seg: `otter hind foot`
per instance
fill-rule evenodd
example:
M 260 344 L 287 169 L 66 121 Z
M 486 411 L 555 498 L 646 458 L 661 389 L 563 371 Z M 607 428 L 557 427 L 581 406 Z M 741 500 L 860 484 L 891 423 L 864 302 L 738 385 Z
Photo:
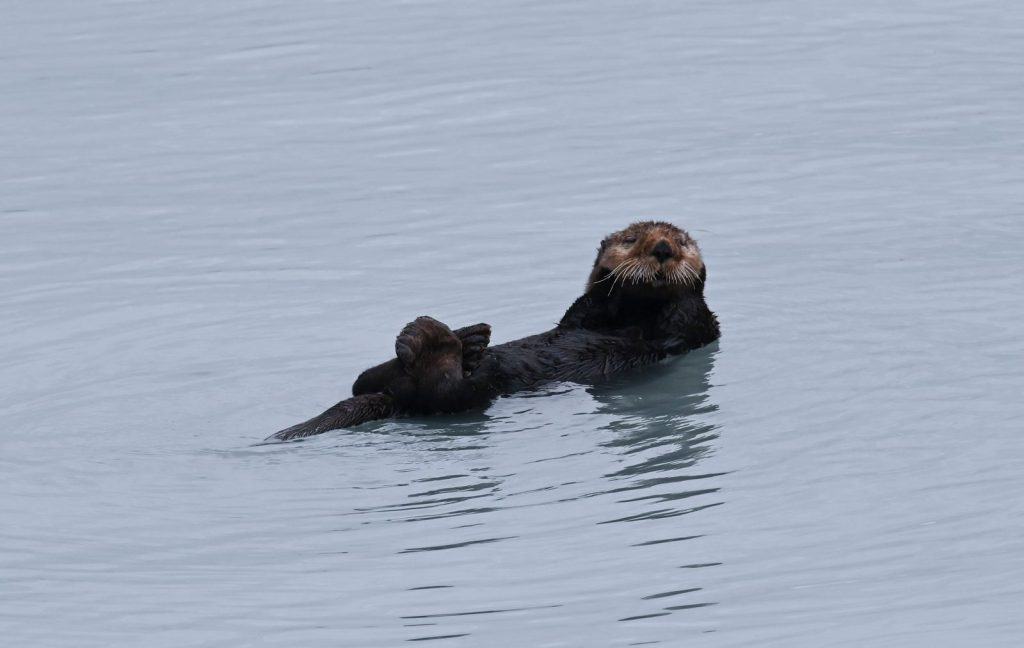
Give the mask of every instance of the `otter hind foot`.
M 462 343 L 459 337 L 444 324 L 430 317 L 419 317 L 405 327 L 396 339 L 397 363 L 402 375 L 390 384 L 389 391 L 394 397 L 399 410 L 406 413 L 432 413 L 446 411 L 459 411 L 464 377 Z
M 447 325 L 431 317 L 422 316 L 405 326 L 397 338 L 395 348 L 397 358 L 406 370 L 411 372 L 430 364 L 435 364 L 442 360 L 451 360 L 457 358 L 461 364 L 462 348 L 460 340 Z
M 446 340 L 448 335 L 444 333 L 445 325 L 429 317 L 424 317 L 407 325 L 396 339 L 395 349 L 396 357 L 379 365 L 367 369 L 359 375 L 352 388 L 353 395 L 387 392 L 398 378 L 409 375 L 425 347 L 429 347 L 439 339 Z M 461 328 L 451 332 L 461 342 L 462 348 L 461 376 L 467 376 L 476 370 L 482 360 L 490 338 L 490 326 L 482 323 Z M 441 335 L 430 335 L 427 331 L 432 331 Z
M 478 367 L 483 358 L 484 353 L 490 341 L 491 327 L 484 322 L 457 329 L 453 332 L 460 340 L 462 344 L 463 366 L 464 373 L 468 375 Z

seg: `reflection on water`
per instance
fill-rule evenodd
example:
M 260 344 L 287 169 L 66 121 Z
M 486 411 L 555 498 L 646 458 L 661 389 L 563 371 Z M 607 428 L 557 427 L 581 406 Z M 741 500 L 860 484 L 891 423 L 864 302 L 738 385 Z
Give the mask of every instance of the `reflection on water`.
M 334 514 L 343 530 L 369 537 L 380 535 L 388 544 L 347 550 L 348 555 L 376 553 L 379 560 L 402 560 L 404 591 L 421 594 L 397 599 L 389 610 L 408 628 L 428 627 L 405 638 L 411 641 L 474 635 L 484 626 L 476 617 L 528 614 L 541 627 L 585 615 L 588 606 L 571 592 L 581 585 L 599 592 L 610 586 L 605 569 L 593 569 L 592 556 L 601 555 L 603 564 L 660 563 L 667 572 L 659 578 L 643 577 L 632 583 L 626 574 L 611 581 L 618 603 L 608 606 L 606 622 L 630 622 L 709 605 L 696 569 L 721 564 L 706 557 L 697 562 L 682 547 L 684 541 L 701 539 L 700 526 L 676 522 L 673 518 L 719 505 L 717 472 L 701 472 L 696 466 L 714 447 L 717 426 L 706 418 L 716 409 L 709 392 L 717 344 L 643 373 L 596 386 L 554 385 L 542 392 L 504 398 L 486 412 L 378 423 L 293 444 L 256 447 L 260 455 L 294 454 L 296 445 L 307 462 L 335 452 L 340 457 L 371 447 L 377 456 L 399 455 L 396 479 L 388 480 L 384 471 L 371 483 L 351 487 Z M 496 578 L 545 584 L 529 604 L 488 605 L 474 593 Z M 566 528 L 585 528 L 583 546 L 560 542 Z M 368 610 L 382 628 L 389 625 L 387 610 Z M 617 528 L 620 522 L 633 522 L 629 529 Z
M 1022 363 L 1024 103 L 1023 4 L 991 0 L 622 3 L 574 0 L 307 2 L 268 0 L 93 1 L 8 3 L 0 23 L 0 616 L 3 640 L 17 646 L 393 646 L 416 640 L 440 646 L 848 646 L 1019 645 L 1024 584 L 1024 454 L 1020 449 Z M 708 300 L 723 324 L 722 344 L 606 385 L 558 384 L 462 416 L 384 421 L 291 444 L 257 445 L 266 436 L 339 400 L 360 370 L 391 355 L 397 330 L 421 313 L 458 326 L 486 320 L 499 343 L 549 328 L 579 293 L 600 237 L 636 218 L 670 218 L 696 235 L 709 266 Z
M 606 443 L 606 447 L 621 448 L 629 464 L 607 477 L 613 479 L 691 467 L 709 451 L 711 443 L 717 438 L 714 425 L 696 416 L 713 413 L 718 409 L 708 398 L 709 380 L 718 343 L 642 373 L 594 388 L 591 392 L 598 404 L 600 412 L 616 415 L 616 419 L 608 423 L 607 429 L 616 433 L 616 439 Z M 660 412 L 651 417 L 650 412 Z
M 596 388 L 592 392 L 599 405 L 598 411 L 616 415 L 605 427 L 615 435 L 602 444 L 620 453 L 621 468 L 604 475 L 608 488 L 592 495 L 608 495 L 630 508 L 627 515 L 598 523 L 636 522 L 672 518 L 720 505 L 719 488 L 715 479 L 725 473 L 701 473 L 693 469 L 713 448 L 718 435 L 717 426 L 704 416 L 718 409 L 709 397 L 710 378 L 718 342 L 709 347 L 690 353 L 683 359 L 659 366 L 648 372 Z M 710 602 L 675 603 L 684 594 L 688 602 L 701 595 L 702 586 L 651 593 L 641 598 L 656 605 L 672 603 L 655 612 L 624 617 L 620 621 L 636 620 L 714 604 Z M 658 537 L 637 542 L 630 546 L 642 547 L 695 539 L 700 535 L 677 537 Z M 718 566 L 719 562 L 684 565 L 689 568 Z M 658 530 L 645 527 L 648 532 Z

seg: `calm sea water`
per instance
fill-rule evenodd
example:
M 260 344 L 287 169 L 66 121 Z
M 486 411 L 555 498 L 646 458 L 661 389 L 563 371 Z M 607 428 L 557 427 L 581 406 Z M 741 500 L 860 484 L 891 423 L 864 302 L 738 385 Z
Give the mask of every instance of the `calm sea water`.
M 394 646 L 421 640 L 437 646 L 1017 646 L 1024 638 L 1024 272 L 1024 5 L 1007 1 L 470 2 L 44 1 L 5 4 L 0 41 L 0 632 L 11 646 Z M 669 218 L 699 238 L 709 267 L 708 301 L 724 325 L 721 343 L 631 379 L 595 388 L 568 384 L 500 400 L 483 413 L 377 423 L 292 444 L 258 445 L 265 436 L 334 404 L 363 367 L 388 357 L 401 325 L 421 313 L 458 325 L 487 320 L 497 343 L 548 328 L 580 292 L 600 237 L 637 218 Z

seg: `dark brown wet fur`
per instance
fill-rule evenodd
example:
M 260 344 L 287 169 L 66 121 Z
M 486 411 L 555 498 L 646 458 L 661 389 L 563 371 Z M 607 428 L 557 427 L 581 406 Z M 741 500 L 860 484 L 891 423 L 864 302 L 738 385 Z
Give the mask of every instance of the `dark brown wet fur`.
M 708 344 L 719 337 L 719 324 L 702 297 L 707 274 L 697 243 L 685 232 L 669 223 L 647 221 L 634 224 L 603 239 L 582 296 L 575 301 L 554 329 L 489 348 L 490 327 L 484 323 L 453 330 L 431 317 L 419 317 L 405 327 L 396 340 L 396 357 L 363 372 L 353 386 L 353 396 L 315 418 L 274 434 L 270 439 L 287 440 L 390 416 L 448 413 L 484 407 L 497 396 L 535 387 L 553 381 L 596 382 Z

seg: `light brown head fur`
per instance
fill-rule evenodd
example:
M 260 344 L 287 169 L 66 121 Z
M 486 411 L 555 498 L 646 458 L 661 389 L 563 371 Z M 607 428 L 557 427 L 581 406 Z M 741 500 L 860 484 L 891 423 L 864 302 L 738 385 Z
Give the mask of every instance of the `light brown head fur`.
M 635 223 L 606 237 L 601 243 L 593 269 L 588 279 L 587 290 L 621 290 L 628 293 L 671 293 L 689 290 L 701 292 L 706 274 L 705 267 L 697 244 L 687 232 L 667 222 L 644 221 Z

